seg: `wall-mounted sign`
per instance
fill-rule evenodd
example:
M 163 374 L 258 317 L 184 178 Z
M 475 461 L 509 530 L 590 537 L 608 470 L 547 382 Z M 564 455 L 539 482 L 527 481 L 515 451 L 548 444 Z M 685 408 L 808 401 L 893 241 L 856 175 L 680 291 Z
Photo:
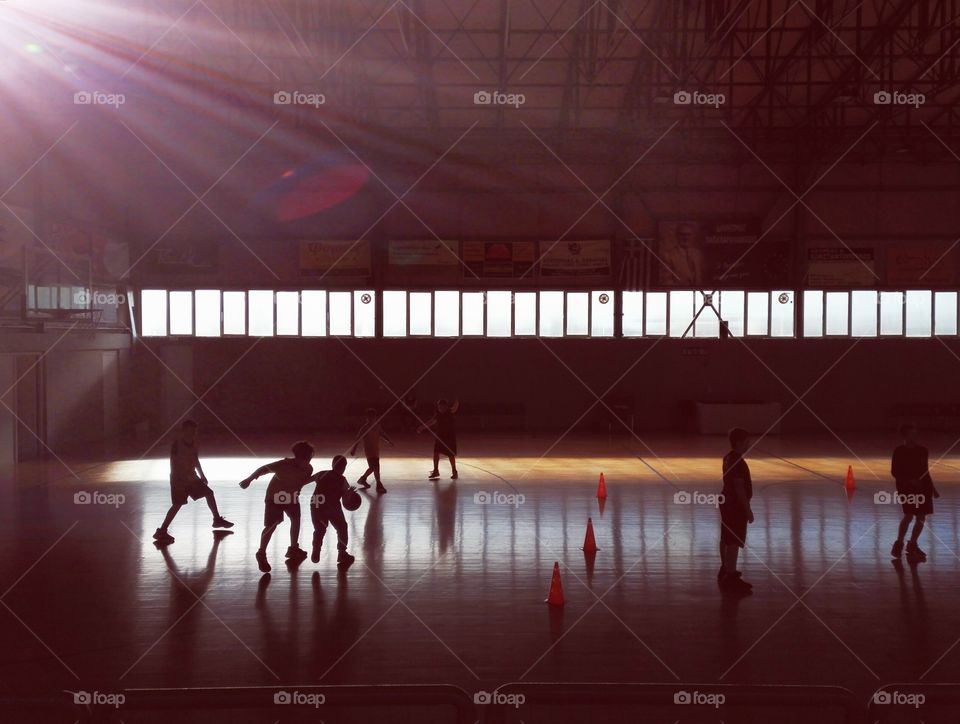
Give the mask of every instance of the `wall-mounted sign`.
M 371 274 L 370 243 L 366 240 L 353 241 L 301 241 L 299 247 L 300 272 L 302 276 L 367 277 Z
M 957 260 L 955 250 L 949 243 L 939 242 L 913 242 L 909 243 L 895 243 L 887 246 L 886 263 L 886 283 L 893 286 L 910 286 L 920 284 L 935 286 L 953 286 L 957 278 L 956 269 Z
M 810 247 L 807 252 L 808 260 L 807 287 L 857 287 L 874 286 L 878 280 L 875 270 L 874 248 L 870 247 L 847 248 L 843 247 Z
M 609 240 L 570 241 L 564 240 L 559 242 L 551 241 L 540 241 L 541 254 L 540 267 L 541 276 L 554 278 L 563 277 L 599 277 L 608 278 L 611 274 L 611 246 Z
M 525 242 L 498 241 L 494 242 L 474 241 L 464 241 L 461 246 L 463 260 L 467 267 L 464 273 L 465 278 L 478 277 L 502 277 L 506 278 L 523 276 L 529 273 L 535 261 L 536 242 Z

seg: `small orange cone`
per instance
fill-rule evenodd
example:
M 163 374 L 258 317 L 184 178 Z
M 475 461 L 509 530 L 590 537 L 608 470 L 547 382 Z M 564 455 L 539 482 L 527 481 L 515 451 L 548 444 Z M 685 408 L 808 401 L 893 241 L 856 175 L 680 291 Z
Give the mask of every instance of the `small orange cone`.
M 582 548 L 585 553 L 590 554 L 596 553 L 599 550 L 595 538 L 592 522 L 592 518 L 588 518 L 587 527 L 583 546 Z
M 845 483 L 845 488 L 849 491 L 855 490 L 855 481 L 852 466 L 848 466 L 848 470 L 846 474 Z
M 597 491 L 597 498 L 602 500 L 607 498 L 607 494 L 604 475 L 601 471 Z
M 545 602 L 552 606 L 564 606 L 564 596 L 560 574 L 559 563 L 555 561 L 548 597 Z

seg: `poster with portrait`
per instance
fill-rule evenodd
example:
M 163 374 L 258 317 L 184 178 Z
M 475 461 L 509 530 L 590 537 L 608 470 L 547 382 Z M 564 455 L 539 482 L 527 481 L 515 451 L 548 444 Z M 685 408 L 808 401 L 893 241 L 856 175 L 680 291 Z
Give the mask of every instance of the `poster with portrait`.
M 664 286 L 693 288 L 712 287 L 767 288 L 788 283 L 790 274 L 790 244 L 787 240 L 763 238 L 758 220 L 702 220 L 662 220 L 658 225 L 657 246 L 650 263 L 655 283 Z

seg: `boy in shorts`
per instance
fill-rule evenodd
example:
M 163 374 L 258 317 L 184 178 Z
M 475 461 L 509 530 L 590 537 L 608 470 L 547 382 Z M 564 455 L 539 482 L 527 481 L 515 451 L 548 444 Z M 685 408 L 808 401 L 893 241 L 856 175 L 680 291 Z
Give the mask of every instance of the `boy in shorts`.
M 357 439 L 350 452 L 351 456 L 355 455 L 357 447 L 362 441 L 367 462 L 367 470 L 357 481 L 362 488 L 370 488 L 367 479 L 372 472 L 376 482 L 376 493 L 381 494 L 388 492 L 381 482 L 380 467 L 380 442 L 381 438 L 393 447 L 394 444 L 382 429 L 377 419 L 377 412 L 373 407 L 366 410 L 364 423 L 359 432 Z
M 348 538 L 348 530 L 341 503 L 342 496 L 352 490 L 343 474 L 347 465 L 347 459 L 340 455 L 333 458 L 331 470 L 321 471 L 311 477 L 308 482 L 316 482 L 316 486 L 310 502 L 312 520 L 314 528 L 311 561 L 315 563 L 319 561 L 322 544 L 328 525 L 332 525 L 338 536 L 338 566 L 348 566 L 356 559 L 347 552 Z
M 717 578 L 722 588 L 746 593 L 753 587 L 741 578 L 741 574 L 737 569 L 739 550 L 745 546 L 748 524 L 753 523 L 754 517 L 750 503 L 752 496 L 752 482 L 749 468 L 743 457 L 748 448 L 749 433 L 741 428 L 734 428 L 729 433 L 730 451 L 724 456 L 722 465 L 723 477 L 723 501 L 720 505 L 721 523 L 720 545 L 721 567 Z
M 190 499 L 197 500 L 204 498 L 213 516 L 213 528 L 232 528 L 234 524 L 222 517 L 219 513 L 214 494 L 201 467 L 195 442 L 198 426 L 196 422 L 188 419 L 182 423 L 180 434 L 171 446 L 170 465 L 171 505 L 161 525 L 152 536 L 160 544 L 171 544 L 175 539 L 168 533 L 168 528 L 179 511 Z
M 261 534 L 260 546 L 256 554 L 256 560 L 261 571 L 267 574 L 271 569 L 266 554 L 266 549 L 277 527 L 286 515 L 290 522 L 290 545 L 285 556 L 291 564 L 301 563 L 308 555 L 298 546 L 300 526 L 300 512 L 299 491 L 307 482 L 314 470 L 310 463 L 315 449 L 308 443 L 301 441 L 292 446 L 293 457 L 284 458 L 260 467 L 247 478 L 240 482 L 240 487 L 246 489 L 254 479 L 269 473 L 274 473 L 267 487 L 265 499 L 264 528 Z

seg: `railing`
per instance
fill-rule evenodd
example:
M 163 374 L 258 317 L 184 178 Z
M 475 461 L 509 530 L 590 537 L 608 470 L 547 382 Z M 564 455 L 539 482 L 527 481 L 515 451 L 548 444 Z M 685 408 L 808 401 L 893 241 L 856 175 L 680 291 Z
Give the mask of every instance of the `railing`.
M 530 720 L 529 707 L 534 706 L 564 707 L 570 719 L 551 717 L 551 721 L 589 721 L 595 714 L 591 709 L 600 706 L 618 706 L 648 709 L 670 709 L 670 719 L 684 720 L 687 715 L 697 715 L 716 707 L 720 720 L 730 720 L 731 709 L 789 707 L 810 709 L 810 720 L 827 721 L 825 709 L 836 708 L 845 724 L 854 724 L 859 721 L 861 712 L 851 691 L 838 686 L 766 685 L 751 686 L 696 684 L 596 683 L 586 682 L 528 683 L 516 682 L 503 685 L 489 694 L 491 703 L 481 708 L 486 709 L 484 721 L 490 724 L 503 724 L 509 721 Z M 775 711 L 765 720 L 776 721 Z M 635 721 L 643 721 L 642 715 L 637 712 Z M 582 711 L 569 711 L 576 707 L 584 707 Z

